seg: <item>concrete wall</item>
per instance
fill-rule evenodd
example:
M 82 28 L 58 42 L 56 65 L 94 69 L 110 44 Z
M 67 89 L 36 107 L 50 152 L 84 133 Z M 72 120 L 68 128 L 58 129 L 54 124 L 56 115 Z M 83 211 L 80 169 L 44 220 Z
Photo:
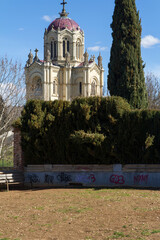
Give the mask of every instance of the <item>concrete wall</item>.
M 65 165 L 48 165 L 28 166 L 25 170 L 25 184 L 31 184 L 34 186 L 54 186 L 58 187 L 73 186 L 96 187 L 143 187 L 141 188 L 149 187 L 160 188 L 160 165 L 127 165 L 123 166 L 118 164 L 119 165 L 79 165 L 75 166 L 69 165 L 63 166 Z

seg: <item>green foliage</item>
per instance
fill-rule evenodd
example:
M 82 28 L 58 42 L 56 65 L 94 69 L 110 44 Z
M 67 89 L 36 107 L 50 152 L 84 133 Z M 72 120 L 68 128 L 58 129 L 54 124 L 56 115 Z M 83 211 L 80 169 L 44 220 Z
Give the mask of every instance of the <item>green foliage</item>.
M 152 136 L 149 134 L 146 139 L 145 144 L 145 148 L 147 149 L 152 146 L 153 146 L 155 136 L 152 135 Z
M 119 160 L 122 163 L 140 164 L 159 163 L 160 161 L 160 152 L 159 148 L 160 140 L 160 111 L 142 110 L 138 110 L 124 113 L 123 118 L 121 122 L 119 127 L 118 140 L 118 151 L 120 155 Z
M 160 111 L 146 110 L 131 110 L 128 102 L 120 97 L 109 97 L 105 98 L 97 97 L 91 97 L 89 98 L 77 98 L 72 103 L 60 101 L 47 102 L 36 100 L 29 101 L 24 108 L 22 115 L 16 126 L 20 127 L 22 134 L 22 146 L 26 165 L 29 164 L 109 164 L 120 163 L 124 164 L 131 163 L 160 163 Z
M 139 19 L 139 14 L 136 9 L 135 0 L 115 0 L 115 8 L 113 16 L 113 21 L 111 25 L 113 32 L 112 34 L 113 40 L 111 51 L 110 61 L 109 65 L 108 86 L 111 95 L 116 96 L 120 96 L 124 98 L 135 108 L 147 108 L 147 95 L 143 67 L 144 69 L 143 62 L 141 56 L 141 22 Z
M 105 141 L 105 137 L 103 134 L 95 133 L 86 133 L 82 130 L 78 131 L 77 131 L 73 134 L 71 134 L 70 139 L 70 146 L 73 162 L 74 160 L 74 159 L 80 163 L 78 164 L 86 164 L 86 162 L 89 164 L 97 164 L 102 163 L 102 159 L 104 159 L 104 150 L 103 152 L 104 147 L 103 145 Z

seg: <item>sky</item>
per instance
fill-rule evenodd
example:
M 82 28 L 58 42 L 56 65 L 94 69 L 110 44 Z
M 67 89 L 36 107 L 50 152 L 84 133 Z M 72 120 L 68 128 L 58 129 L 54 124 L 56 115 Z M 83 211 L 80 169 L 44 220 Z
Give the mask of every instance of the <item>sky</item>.
M 61 0 L 0 0 L 0 57 L 6 55 L 10 58 L 20 61 L 25 66 L 30 49 L 32 49 L 32 53 L 37 48 L 39 51 L 38 55 L 40 59 L 43 59 L 43 41 L 44 31 L 55 18 L 59 17 L 59 11 L 60 13 L 63 7 L 59 4 L 63 1 Z M 66 10 L 69 14 L 69 17 L 76 21 L 84 31 L 85 35 L 85 47 L 88 51 L 90 55 L 94 54 L 97 58 L 100 51 L 103 58 L 103 65 L 105 72 L 104 78 L 107 82 L 108 69 L 108 65 L 110 57 L 110 51 L 112 43 L 112 40 L 110 24 L 112 23 L 112 17 L 114 9 L 114 0 L 67 0 Z M 142 52 L 142 59 L 146 65 L 145 70 L 145 74 L 151 72 L 160 78 L 160 30 L 159 26 L 160 20 L 160 16 L 159 12 L 160 6 L 160 0 L 136 0 L 137 9 L 140 13 L 140 17 L 142 21 L 142 44 L 141 48 Z

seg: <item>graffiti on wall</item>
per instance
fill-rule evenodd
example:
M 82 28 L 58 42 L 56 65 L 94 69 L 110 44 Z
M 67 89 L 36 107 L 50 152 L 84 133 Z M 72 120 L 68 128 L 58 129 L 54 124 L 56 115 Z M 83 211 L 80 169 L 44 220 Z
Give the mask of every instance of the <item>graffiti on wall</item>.
M 54 182 L 54 176 L 46 174 L 45 175 L 45 183 L 49 184 L 53 184 Z
M 96 180 L 96 178 L 94 174 L 90 174 L 89 177 L 86 173 L 85 175 L 83 174 L 77 174 L 75 178 L 75 181 L 79 183 L 94 183 Z
M 26 177 L 28 178 L 30 183 L 40 183 L 40 178 L 35 174 L 30 174 Z
M 134 176 L 134 184 L 143 184 L 143 183 L 147 184 L 148 182 L 148 177 L 150 176 L 146 175 L 138 175 Z
M 115 184 L 119 184 L 123 185 L 125 182 L 124 176 L 122 175 L 111 175 L 110 178 L 110 182 Z
M 88 178 L 93 184 L 96 180 L 96 178 L 94 174 L 90 174 Z
M 100 176 L 94 173 L 90 172 L 83 173 L 79 172 L 74 173 L 62 172 L 54 173 L 50 172 L 52 173 L 27 173 L 26 176 L 26 182 L 30 182 L 32 184 L 37 183 L 55 184 L 57 183 L 62 184 L 66 184 L 71 182 L 75 182 L 89 185 L 94 184 L 101 184 L 106 185 L 107 183 L 105 179 L 106 179 L 106 175 L 102 178 L 100 174 Z M 118 185 L 122 185 L 126 184 L 130 180 L 132 179 L 132 184 L 130 185 L 147 185 L 149 182 L 149 176 L 150 178 L 150 182 L 152 179 L 149 174 L 138 173 L 134 173 L 134 175 L 127 176 L 124 174 L 125 175 L 115 174 L 106 174 L 108 175 L 107 179 L 109 179 L 110 184 Z
M 66 173 L 62 172 L 61 173 L 57 175 L 57 180 L 60 182 L 65 182 L 65 183 L 73 181 L 72 180 L 72 176 Z
M 27 176 L 28 182 L 33 183 L 40 183 L 40 182 L 49 184 L 53 184 L 58 181 L 58 182 L 62 183 L 66 183 L 70 182 L 75 181 L 79 183 L 94 183 L 96 182 L 96 178 L 94 174 L 93 173 L 88 175 L 89 174 L 76 174 L 75 178 L 72 174 L 65 173 L 63 172 L 60 173 L 55 175 L 49 174 L 45 174 L 43 178 L 42 179 L 44 180 L 40 180 L 40 178 L 38 174 L 28 174 Z

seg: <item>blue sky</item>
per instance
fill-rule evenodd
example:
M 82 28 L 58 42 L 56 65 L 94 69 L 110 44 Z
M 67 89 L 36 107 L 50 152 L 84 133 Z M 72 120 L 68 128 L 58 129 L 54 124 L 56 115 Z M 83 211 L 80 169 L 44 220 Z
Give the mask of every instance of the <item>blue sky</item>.
M 32 49 L 32 53 L 36 47 L 39 49 L 39 58 L 43 60 L 43 37 L 45 28 L 57 17 L 59 17 L 59 13 L 63 7 L 59 4 L 63 1 L 61 0 L 0 0 L 0 56 L 6 55 L 17 60 L 21 61 L 24 66 L 30 49 Z M 112 17 L 114 9 L 114 0 L 67 0 L 68 3 L 66 7 L 67 12 L 70 12 L 69 17 L 75 20 L 85 32 L 85 46 L 88 50 L 89 54 L 93 54 L 97 57 L 100 51 L 103 57 L 103 63 L 105 71 L 105 80 L 107 79 L 108 69 L 108 64 L 110 56 L 110 50 L 112 42 L 111 31 L 110 25 L 112 21 Z M 140 16 L 142 20 L 142 57 L 146 65 L 145 72 L 153 72 L 155 75 L 160 76 L 160 30 L 159 26 L 160 20 L 160 16 L 159 12 L 160 6 L 160 0 L 136 0 L 137 9 L 140 11 Z

